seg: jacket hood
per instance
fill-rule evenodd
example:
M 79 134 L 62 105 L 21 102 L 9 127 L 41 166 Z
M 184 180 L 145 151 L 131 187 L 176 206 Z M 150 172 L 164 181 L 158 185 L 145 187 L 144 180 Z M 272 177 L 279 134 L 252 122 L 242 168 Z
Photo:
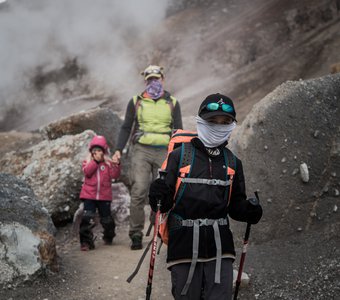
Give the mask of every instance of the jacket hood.
M 96 135 L 98 136 L 94 136 L 90 143 L 89 147 L 89 151 L 91 151 L 92 148 L 96 146 L 98 146 L 104 149 L 104 153 L 107 153 L 108 149 L 108 145 L 106 140 L 104 136 Z

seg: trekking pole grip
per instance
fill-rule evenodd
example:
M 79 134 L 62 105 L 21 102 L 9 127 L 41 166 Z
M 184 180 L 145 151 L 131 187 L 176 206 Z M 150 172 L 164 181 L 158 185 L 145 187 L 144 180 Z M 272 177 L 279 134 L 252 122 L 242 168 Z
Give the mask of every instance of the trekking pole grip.
M 165 180 L 167 173 L 167 171 L 160 169 L 158 171 L 159 173 L 159 177 L 161 180 Z

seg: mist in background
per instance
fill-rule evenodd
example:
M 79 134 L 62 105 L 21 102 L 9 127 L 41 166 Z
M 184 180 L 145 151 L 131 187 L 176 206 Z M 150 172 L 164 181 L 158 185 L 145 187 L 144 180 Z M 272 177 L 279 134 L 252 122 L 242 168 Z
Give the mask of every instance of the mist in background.
M 166 16 L 167 0 L 147 0 L 143 1 L 133 0 L 120 1 L 104 0 L 93 1 L 87 0 L 33 0 L 29 1 L 19 0 L 10 0 L 0 4 L 0 103 L 1 107 L 0 122 L 5 117 L 9 110 L 15 110 L 18 114 L 22 106 L 31 111 L 33 105 L 35 110 L 44 109 L 43 104 L 61 101 L 65 97 L 64 90 L 73 91 L 68 96 L 74 97 L 83 93 L 92 94 L 111 94 L 120 98 L 129 97 L 144 85 L 139 73 L 149 62 L 141 59 L 133 47 L 140 41 L 146 40 L 149 32 L 156 28 Z M 53 71 L 65 69 L 65 65 L 73 61 L 74 67 L 79 69 L 75 77 L 61 84 L 45 81 L 43 86 L 37 89 L 35 79 L 44 74 L 49 74 L 52 78 L 57 78 Z M 154 46 L 150 43 L 150 49 Z

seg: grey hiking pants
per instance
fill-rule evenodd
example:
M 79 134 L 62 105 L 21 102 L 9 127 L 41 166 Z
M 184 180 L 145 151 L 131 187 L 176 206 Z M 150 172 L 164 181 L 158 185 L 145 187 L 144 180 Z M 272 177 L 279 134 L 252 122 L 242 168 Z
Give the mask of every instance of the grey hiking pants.
M 180 295 L 182 291 L 187 279 L 190 267 L 190 263 L 185 263 L 177 264 L 171 267 L 172 293 L 175 300 L 198 300 L 202 299 L 207 300 L 232 300 L 232 288 L 233 276 L 232 259 L 227 258 L 223 258 L 221 266 L 221 283 L 219 284 L 214 283 L 216 261 L 214 260 L 207 262 L 198 262 L 196 265 L 193 277 L 187 293 L 185 296 Z
M 136 235 L 143 235 L 142 232 L 144 228 L 145 218 L 144 207 L 146 202 L 148 204 L 148 192 L 151 181 L 157 177 L 158 170 L 161 166 L 167 155 L 167 147 L 155 147 L 143 145 L 136 143 L 131 152 L 131 164 L 129 177 L 131 182 L 131 193 L 130 216 L 130 221 L 129 236 Z

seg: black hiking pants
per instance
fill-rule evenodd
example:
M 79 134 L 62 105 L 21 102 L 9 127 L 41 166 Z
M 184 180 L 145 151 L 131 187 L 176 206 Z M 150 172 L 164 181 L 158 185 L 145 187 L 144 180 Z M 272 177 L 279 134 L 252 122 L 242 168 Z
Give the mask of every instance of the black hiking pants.
M 202 300 L 200 299 L 209 300 L 232 300 L 233 269 L 232 264 L 234 260 L 227 258 L 223 258 L 221 266 L 221 278 L 220 276 L 221 283 L 219 284 L 214 283 L 216 260 L 205 262 L 198 262 L 196 265 L 193 277 L 186 296 L 180 295 L 187 280 L 190 267 L 190 263 L 182 263 L 174 265 L 170 268 L 172 285 L 172 293 L 175 299 L 176 300 Z
M 100 222 L 104 230 L 103 235 L 103 240 L 107 242 L 111 242 L 115 235 L 115 224 L 114 220 L 111 215 L 111 201 L 93 200 L 84 199 L 84 211 L 81 223 L 80 224 L 80 228 L 79 232 L 80 238 L 80 244 L 86 243 L 91 247 L 89 248 L 94 248 L 94 245 L 92 229 L 95 225 L 94 219 L 97 207 L 99 214 L 100 218 Z

